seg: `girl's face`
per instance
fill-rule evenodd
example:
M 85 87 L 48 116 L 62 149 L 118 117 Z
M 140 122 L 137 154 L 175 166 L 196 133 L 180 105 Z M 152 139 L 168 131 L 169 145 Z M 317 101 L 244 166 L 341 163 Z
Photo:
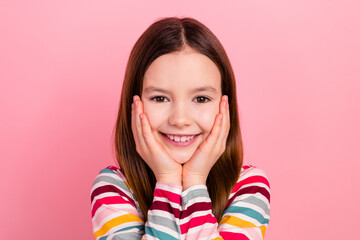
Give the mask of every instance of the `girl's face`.
M 141 97 L 144 107 L 144 112 L 148 115 L 153 132 L 156 138 L 173 158 L 177 162 L 183 164 L 189 160 L 202 142 L 209 134 L 213 126 L 216 114 L 219 113 L 219 104 L 222 96 L 221 87 L 221 75 L 216 65 L 206 56 L 187 46 L 184 50 L 163 55 L 154 60 L 145 73 L 143 83 L 143 89 Z

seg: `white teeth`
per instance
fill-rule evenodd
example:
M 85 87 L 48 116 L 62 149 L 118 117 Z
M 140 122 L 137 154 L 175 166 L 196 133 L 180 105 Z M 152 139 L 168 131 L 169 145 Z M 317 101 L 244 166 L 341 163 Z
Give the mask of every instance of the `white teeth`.
M 166 134 L 170 139 L 176 142 L 186 142 L 194 138 L 195 135 L 189 137 L 181 136 L 183 137 L 171 135 Z

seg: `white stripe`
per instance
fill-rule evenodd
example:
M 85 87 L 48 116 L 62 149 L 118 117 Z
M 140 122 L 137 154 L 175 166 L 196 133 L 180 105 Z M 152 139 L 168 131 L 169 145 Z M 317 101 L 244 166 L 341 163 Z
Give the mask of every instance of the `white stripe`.
M 246 202 L 240 201 L 236 201 L 231 204 L 231 206 L 243 207 L 251 209 L 259 213 L 265 217 L 268 218 L 269 216 L 264 210 L 264 209 L 256 205 Z
M 100 194 L 94 197 L 93 200 L 91 204 L 91 208 L 93 208 L 95 203 L 96 203 L 97 200 L 102 199 L 108 197 L 117 197 L 121 198 L 130 204 L 131 204 L 128 199 L 125 199 L 122 195 L 121 197 L 118 193 L 112 192 L 107 192 Z
M 197 239 L 200 240 L 205 240 L 214 239 L 218 237 L 222 237 L 218 234 L 220 233 L 215 233 L 211 235 L 203 238 Z
M 181 187 L 182 186 L 176 187 L 165 184 L 157 182 L 156 185 L 157 188 L 163 190 L 171 192 L 175 194 L 176 194 L 180 195 L 182 190 Z
M 179 218 L 175 218 L 174 214 L 172 213 L 166 212 L 168 211 L 158 210 L 149 210 L 148 212 L 148 216 L 150 216 L 154 218 L 157 218 L 155 217 L 159 216 L 169 219 L 169 220 L 174 222 L 174 221 Z
M 194 234 L 199 232 L 203 229 L 210 229 L 217 228 L 217 224 L 211 223 L 205 223 L 196 227 L 191 228 L 188 230 L 187 235 Z M 210 239 L 209 237 L 206 239 Z
M 240 173 L 240 177 L 239 181 L 241 181 L 247 179 L 249 177 L 258 176 L 265 177 L 263 178 L 267 179 L 267 176 L 264 171 L 258 168 L 252 168 L 245 170 L 241 175 Z

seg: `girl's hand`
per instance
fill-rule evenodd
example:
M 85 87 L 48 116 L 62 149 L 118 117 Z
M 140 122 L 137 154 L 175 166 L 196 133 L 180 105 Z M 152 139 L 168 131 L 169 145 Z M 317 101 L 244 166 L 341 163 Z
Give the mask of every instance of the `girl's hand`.
M 151 128 L 149 120 L 147 116 L 143 111 L 143 105 L 138 95 L 133 97 L 132 110 L 131 117 L 132 115 L 131 125 L 134 138 L 136 145 L 136 149 L 140 156 L 147 164 L 153 172 L 158 182 L 162 182 L 174 184 L 181 185 L 181 180 L 182 168 L 181 164 L 175 162 L 167 152 L 155 138 Z
M 185 190 L 192 185 L 201 184 L 206 185 L 206 180 L 211 169 L 216 162 L 223 153 L 225 151 L 227 138 L 229 132 L 230 126 L 230 118 L 228 102 L 228 98 L 225 94 L 220 102 L 220 113 L 217 114 L 215 118 L 214 124 L 210 133 L 206 139 L 202 142 L 189 161 L 183 165 L 183 172 L 182 176 L 183 190 Z

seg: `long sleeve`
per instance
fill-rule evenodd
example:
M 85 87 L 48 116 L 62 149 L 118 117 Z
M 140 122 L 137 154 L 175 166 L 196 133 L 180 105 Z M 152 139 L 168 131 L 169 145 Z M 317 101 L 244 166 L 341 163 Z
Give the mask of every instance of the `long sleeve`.
M 234 188 L 230 195 L 229 200 L 219 224 L 211 210 L 212 209 L 211 200 L 205 185 L 196 185 L 189 188 L 181 194 L 183 211 L 180 219 L 182 238 L 190 240 L 194 239 L 198 240 L 203 239 L 223 239 L 228 240 L 232 239 L 245 240 L 263 240 L 265 235 L 265 231 L 268 225 L 270 216 L 270 185 L 264 172 L 257 168 L 250 166 L 244 166 L 243 171 Z
M 156 183 L 153 202 L 148 211 L 148 221 L 144 222 L 141 211 L 135 198 L 126 183 L 126 179 L 116 167 L 110 166 L 100 171 L 94 181 L 91 190 L 91 209 L 93 232 L 96 240 L 117 240 L 124 239 L 129 240 L 152 239 L 180 239 L 180 215 L 181 211 L 180 198 L 182 187 L 174 185 L 162 183 Z

